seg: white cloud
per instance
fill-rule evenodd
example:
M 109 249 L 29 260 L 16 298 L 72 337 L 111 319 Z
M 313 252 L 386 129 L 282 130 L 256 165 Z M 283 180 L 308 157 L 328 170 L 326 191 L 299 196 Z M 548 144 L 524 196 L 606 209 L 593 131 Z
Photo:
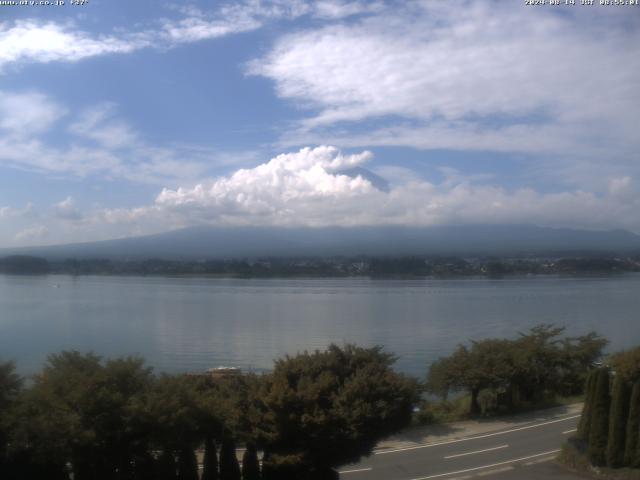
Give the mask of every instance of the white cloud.
M 80 210 L 76 206 L 71 196 L 68 196 L 63 200 L 53 205 L 53 210 L 57 218 L 59 218 L 63 220 L 74 221 L 74 222 L 82 220 L 83 216 Z
M 283 36 L 268 55 L 249 64 L 249 73 L 273 79 L 278 96 L 294 101 L 313 112 L 296 131 L 284 136 L 284 145 L 331 141 L 343 146 L 398 145 L 429 149 L 493 150 L 514 152 L 599 155 L 605 150 L 609 156 L 629 156 L 640 149 L 640 140 L 632 126 L 639 123 L 635 80 L 640 67 L 640 30 L 619 15 L 596 22 L 579 15 L 559 15 L 551 9 L 527 9 L 519 5 L 503 5 L 495 9 L 495 2 L 419 2 L 348 24 L 331 25 Z M 353 123 L 373 120 L 377 122 L 363 134 L 348 128 Z M 602 16 L 598 6 L 590 14 Z
M 187 147 L 152 147 L 144 145 L 135 148 L 123 150 L 112 150 L 98 146 L 87 146 L 73 143 L 65 147 L 55 147 L 36 139 L 21 141 L 0 138 L 0 164 L 14 168 L 51 174 L 59 174 L 83 177 L 98 175 L 105 179 L 125 179 L 137 183 L 160 184 L 173 183 L 177 180 L 191 180 L 201 177 L 210 169 L 216 165 L 216 151 L 209 151 L 207 155 L 200 149 L 191 149 Z
M 11 209 L 13 208 L 6 206 L 2 206 L 4 207 L 0 207 L 0 219 L 3 219 L 12 217 L 14 213 L 14 209 Z
M 125 122 L 114 117 L 117 109 L 116 105 L 112 103 L 102 103 L 86 110 L 81 114 L 77 121 L 70 125 L 68 131 L 73 134 L 92 140 L 105 147 L 112 149 L 135 146 L 137 138 L 137 136 L 133 131 L 132 127 Z
M 126 38 L 119 38 L 112 36 L 103 36 L 95 37 L 86 32 L 74 29 L 72 26 L 34 20 L 18 20 L 12 25 L 0 24 L 0 69 L 1 73 L 4 66 L 14 63 L 34 62 L 45 63 L 55 61 L 75 61 L 90 57 L 112 53 L 128 53 L 151 44 L 141 35 L 131 35 Z
M 372 157 L 368 152 L 352 155 L 342 155 L 335 147 L 316 147 L 281 155 L 252 169 L 241 169 L 230 175 L 191 188 L 163 189 L 152 206 L 103 212 L 103 218 L 113 223 L 134 223 L 156 229 L 161 219 L 165 221 L 164 227 L 174 228 L 200 223 L 223 225 L 316 226 L 397 225 L 426 226 L 444 224 L 478 224 L 529 223 L 548 226 L 567 226 L 581 228 L 624 228 L 640 232 L 640 222 L 636 213 L 640 203 L 639 196 L 621 198 L 618 194 L 597 193 L 578 190 L 553 193 L 542 193 L 530 188 L 510 190 L 488 184 L 489 177 L 465 176 L 447 169 L 442 183 L 434 183 L 409 175 L 406 171 L 396 172 L 396 183 L 387 191 L 378 190 L 367 180 L 358 175 L 354 178 L 338 173 L 343 166 L 361 165 Z M 376 170 L 395 172 L 393 167 Z M 613 179 L 613 186 L 621 182 Z
M 356 15 L 378 12 L 384 9 L 384 2 L 370 1 L 337 1 L 321 0 L 313 3 L 313 15 L 320 18 L 335 19 L 340 19 Z
M 32 227 L 22 230 L 15 235 L 15 239 L 19 241 L 23 241 L 31 243 L 35 241 L 41 240 L 45 238 L 49 235 L 49 229 L 46 227 L 41 225 Z
M 298 0 L 248 0 L 241 2 L 231 2 L 206 11 L 189 5 L 169 8 L 182 14 L 181 18 L 157 19 L 138 31 L 117 30 L 110 34 L 97 35 L 78 28 L 72 23 L 58 23 L 33 19 L 18 20 L 12 23 L 0 23 L 0 73 L 6 70 L 7 66 L 28 63 L 45 63 L 57 61 L 71 62 L 108 54 L 125 54 L 147 48 L 169 48 L 181 44 L 213 39 L 258 29 L 266 22 L 281 19 L 291 20 L 306 15 L 327 19 L 338 19 L 378 11 L 383 7 L 381 2 L 327 0 L 318 2 Z
M 259 28 L 263 24 L 250 12 L 245 10 L 235 9 L 226 9 L 222 17 L 208 15 L 200 11 L 191 11 L 189 16 L 177 21 L 168 20 L 163 23 L 161 33 L 158 38 L 159 41 L 164 41 L 169 44 L 182 43 L 187 43 L 216 38 L 252 30 Z
M 66 114 L 66 109 L 42 93 L 36 92 L 16 92 L 0 91 L 0 133 L 4 130 L 5 135 L 10 135 L 22 137 L 35 135 L 51 128 L 54 123 Z
M 36 19 L 18 20 L 11 24 L 7 22 L 0 25 L 0 73 L 4 72 L 7 66 L 28 63 L 45 63 L 58 61 L 73 62 L 88 58 L 110 54 L 125 54 L 146 48 L 166 48 L 179 44 L 210 39 L 259 28 L 261 23 L 247 14 L 243 18 L 238 15 L 220 16 L 219 12 L 208 17 L 191 15 L 177 20 L 158 21 L 160 25 L 136 32 L 120 32 L 109 35 L 97 35 L 82 30 L 70 23 L 63 24 L 51 22 L 44 22 Z
M 55 145 L 43 135 L 59 130 L 57 120 L 68 114 L 66 109 L 49 97 L 39 92 L 19 93 L 5 91 L 0 93 L 0 166 L 4 166 L 33 171 L 82 177 L 100 175 L 108 179 L 125 179 L 140 183 L 165 184 L 202 178 L 209 170 L 237 162 L 244 163 L 253 158 L 251 152 L 238 152 L 220 151 L 188 145 L 175 145 L 153 146 L 142 139 L 132 126 L 117 116 L 117 105 L 109 103 L 102 103 L 86 109 L 77 116 L 72 117 L 66 130 L 69 135 L 56 139 Z
M 295 153 L 279 155 L 268 162 L 251 169 L 240 169 L 228 177 L 219 178 L 208 185 L 199 184 L 189 189 L 180 188 L 176 190 L 164 189 L 156 198 L 156 205 L 168 211 L 183 212 L 195 220 L 199 217 L 206 220 L 223 219 L 232 222 L 245 223 L 249 222 L 287 224 L 298 222 L 298 210 L 321 208 L 326 201 L 340 211 L 342 202 L 359 198 L 375 189 L 371 183 L 361 177 L 352 178 L 335 172 L 341 169 L 360 165 L 372 155 L 368 152 L 344 156 L 332 147 L 318 147 L 314 149 L 305 148 Z M 313 215 L 306 220 L 314 224 Z
M 18 208 L 7 206 L 0 207 L 0 219 L 12 219 L 16 218 L 29 219 L 37 218 L 38 216 L 32 203 L 27 203 L 24 208 Z
M 630 176 L 623 176 L 625 177 L 612 178 L 609 182 L 609 193 L 613 196 L 624 198 L 630 198 L 637 193 L 634 187 L 632 179 Z

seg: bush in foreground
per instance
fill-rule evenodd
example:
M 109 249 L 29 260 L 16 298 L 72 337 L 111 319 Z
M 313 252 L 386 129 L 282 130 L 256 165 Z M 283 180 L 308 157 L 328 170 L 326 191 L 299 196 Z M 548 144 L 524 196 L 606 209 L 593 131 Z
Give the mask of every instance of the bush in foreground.
M 416 382 L 393 371 L 391 366 L 396 359 L 378 347 L 367 349 L 349 345 L 342 348 L 332 344 L 325 352 L 304 353 L 277 361 L 273 374 L 269 376 L 262 393 L 266 411 L 264 436 L 268 468 L 282 471 L 280 478 L 305 472 L 304 478 L 332 478 L 331 468 L 359 460 L 361 456 L 370 454 L 377 441 L 411 424 L 412 407 L 418 399 Z

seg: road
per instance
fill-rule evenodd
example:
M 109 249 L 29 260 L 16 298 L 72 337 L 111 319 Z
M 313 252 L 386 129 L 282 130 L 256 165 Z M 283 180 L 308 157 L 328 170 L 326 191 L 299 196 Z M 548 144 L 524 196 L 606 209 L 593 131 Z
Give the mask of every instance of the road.
M 491 476 L 497 480 L 551 478 L 563 479 L 580 478 L 567 473 L 549 463 L 557 454 L 569 435 L 575 431 L 579 415 L 571 414 L 562 417 L 540 418 L 531 422 L 492 432 L 424 444 L 375 451 L 374 454 L 358 463 L 341 468 L 340 475 L 341 480 L 457 480 Z

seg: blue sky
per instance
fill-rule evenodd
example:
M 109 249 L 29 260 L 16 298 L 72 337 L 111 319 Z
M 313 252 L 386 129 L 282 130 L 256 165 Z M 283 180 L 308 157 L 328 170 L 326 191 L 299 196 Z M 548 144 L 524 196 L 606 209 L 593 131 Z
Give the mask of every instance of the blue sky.
M 640 234 L 639 146 L 640 7 L 636 5 L 598 6 L 525 6 L 523 2 L 475 1 L 286 1 L 186 2 L 95 0 L 76 6 L 68 0 L 62 5 L 0 5 L 0 246 L 66 243 L 154 233 L 196 224 L 302 226 L 349 225 L 515 223 L 594 229 L 624 228 Z M 352 167 L 364 168 L 385 179 L 391 187 L 382 190 Z

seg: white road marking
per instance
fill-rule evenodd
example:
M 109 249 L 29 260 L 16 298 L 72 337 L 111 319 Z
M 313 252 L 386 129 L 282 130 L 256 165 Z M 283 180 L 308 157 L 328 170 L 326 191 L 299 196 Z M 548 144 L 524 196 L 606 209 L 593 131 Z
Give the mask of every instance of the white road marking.
M 525 463 L 524 462 L 524 466 L 530 466 L 554 460 L 555 457 L 553 456 L 549 456 L 551 457 L 540 458 L 542 459 L 535 460 Z
M 554 454 L 559 452 L 561 450 L 558 449 L 524 457 L 518 458 L 483 466 L 470 468 L 462 470 L 451 472 L 438 474 L 422 477 L 415 478 L 411 480 L 425 480 L 464 473 L 491 468 L 534 458 L 542 456 Z
M 434 443 L 420 445 L 389 450 L 386 450 L 374 452 L 374 455 L 388 454 L 391 453 L 407 451 L 418 449 L 434 447 L 435 446 L 444 445 L 461 442 L 491 437 L 534 428 L 569 420 L 579 418 L 580 414 L 568 417 L 545 422 L 538 424 L 525 426 L 503 431 L 491 433 L 470 437 Z
M 577 431 L 577 428 L 573 428 L 575 429 L 566 430 L 568 431 L 563 431 L 562 434 L 567 434 L 572 433 Z
M 481 450 L 452 455 L 446 456 L 445 455 L 444 459 L 450 459 L 475 454 L 492 451 L 500 449 L 508 448 L 509 445 L 505 444 L 505 445 L 498 446 Z
M 478 476 L 485 476 L 492 475 L 503 472 L 512 470 L 515 468 L 512 466 L 506 466 L 508 467 L 504 467 L 497 469 L 495 469 L 484 472 L 479 473 Z
M 373 469 L 370 467 L 367 468 L 357 469 L 340 471 L 337 473 L 342 474 L 354 473 L 361 472 L 370 471 Z

